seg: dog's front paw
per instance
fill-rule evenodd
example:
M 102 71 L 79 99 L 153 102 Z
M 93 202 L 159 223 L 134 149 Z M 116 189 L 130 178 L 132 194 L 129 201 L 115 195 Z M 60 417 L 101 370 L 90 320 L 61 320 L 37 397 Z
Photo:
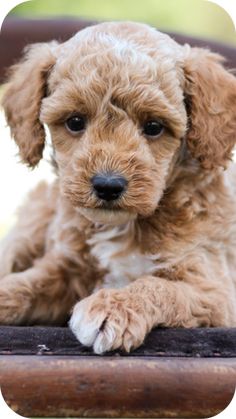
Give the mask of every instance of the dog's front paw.
M 128 352 L 133 349 L 141 345 L 148 331 L 147 325 L 143 311 L 142 302 L 139 298 L 135 298 L 126 290 L 117 290 L 103 289 L 98 292 L 88 297 L 76 304 L 70 322 L 70 328 L 80 342 L 86 346 L 93 346 L 94 352 L 98 354 L 119 348 L 123 349 Z

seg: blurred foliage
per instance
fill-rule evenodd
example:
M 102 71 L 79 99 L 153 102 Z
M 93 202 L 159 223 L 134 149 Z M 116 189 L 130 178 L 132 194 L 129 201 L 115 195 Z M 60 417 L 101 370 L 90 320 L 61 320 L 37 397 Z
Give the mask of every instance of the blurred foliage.
M 162 30 L 167 30 L 179 32 L 191 35 L 219 40 L 225 42 L 236 44 L 236 35 L 233 23 L 229 15 L 219 6 L 206 0 L 145 0 L 141 1 L 135 0 L 31 0 L 17 6 L 11 11 L 10 15 L 25 17 L 45 18 L 50 17 L 64 17 L 85 18 L 103 20 L 125 20 L 129 19 L 148 23 Z

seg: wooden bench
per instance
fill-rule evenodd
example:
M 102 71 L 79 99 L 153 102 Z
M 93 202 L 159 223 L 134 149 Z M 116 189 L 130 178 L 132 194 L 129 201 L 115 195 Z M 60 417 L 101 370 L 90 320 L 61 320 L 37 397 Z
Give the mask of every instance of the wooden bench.
M 82 347 L 67 328 L 35 327 L 0 327 L 0 384 L 4 398 L 10 407 L 23 416 L 60 417 L 158 417 L 199 418 L 213 416 L 222 411 L 232 399 L 236 383 L 236 328 L 226 329 L 217 328 L 207 329 L 158 329 L 151 332 L 142 347 L 128 355 L 118 351 L 101 356 L 96 356 L 86 348 Z M 7 67 L 18 59 L 24 46 L 28 43 L 46 41 L 53 39 L 65 40 L 78 30 L 94 22 L 71 20 L 20 20 L 9 18 L 4 21 L 0 38 L 0 80 L 3 82 Z M 232 47 L 226 46 L 213 42 L 172 34 L 179 43 L 187 42 L 192 45 L 205 46 L 226 56 L 229 67 L 236 67 L 236 50 Z
M 74 337 L 68 328 L 34 327 L 0 327 L 0 380 L 3 396 L 10 407 L 22 415 L 29 417 L 131 417 L 159 417 L 163 418 L 170 417 L 210 417 L 222 411 L 230 402 L 234 393 L 236 381 L 236 328 L 228 329 L 213 328 L 207 329 L 154 329 L 147 338 L 143 346 L 128 355 L 118 351 L 101 356 L 94 355 L 92 351 L 82 346 Z

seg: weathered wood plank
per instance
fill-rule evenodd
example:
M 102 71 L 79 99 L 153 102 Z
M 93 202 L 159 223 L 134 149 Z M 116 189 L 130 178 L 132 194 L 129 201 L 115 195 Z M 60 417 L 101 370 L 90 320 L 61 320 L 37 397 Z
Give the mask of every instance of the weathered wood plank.
M 229 403 L 233 396 L 236 380 L 236 359 L 154 358 L 89 357 L 76 357 L 58 356 L 52 357 L 30 356 L 0 356 L 0 378 L 2 393 L 8 405 L 19 414 L 28 417 L 137 417 L 147 418 L 156 417 L 164 418 L 169 417 L 194 418 L 210 417 L 222 411 Z
M 144 344 L 139 348 L 131 353 L 130 356 L 189 357 L 236 357 L 236 328 L 210 328 L 188 329 L 164 329 L 159 328 L 152 331 L 146 339 Z M 89 349 L 82 346 L 76 339 L 68 328 L 54 327 L 14 327 L 2 326 L 0 329 L 0 354 L 5 355 L 11 355 L 15 354 L 30 355 L 38 354 L 49 355 L 64 355 L 93 356 L 93 352 Z M 122 356 L 129 356 L 117 350 L 116 354 Z

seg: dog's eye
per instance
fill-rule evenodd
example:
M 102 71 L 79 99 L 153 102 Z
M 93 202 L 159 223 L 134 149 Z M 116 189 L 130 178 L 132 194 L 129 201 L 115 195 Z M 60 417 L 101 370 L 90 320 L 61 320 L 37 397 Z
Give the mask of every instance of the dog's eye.
M 80 115 L 76 115 L 72 116 L 66 120 L 65 125 L 69 132 L 73 133 L 71 134 L 76 134 L 79 132 L 84 130 L 86 125 L 86 120 L 84 116 Z
M 159 137 L 162 133 L 164 129 L 164 125 L 160 121 L 156 120 L 147 120 L 143 126 L 143 133 L 145 136 L 152 137 Z

